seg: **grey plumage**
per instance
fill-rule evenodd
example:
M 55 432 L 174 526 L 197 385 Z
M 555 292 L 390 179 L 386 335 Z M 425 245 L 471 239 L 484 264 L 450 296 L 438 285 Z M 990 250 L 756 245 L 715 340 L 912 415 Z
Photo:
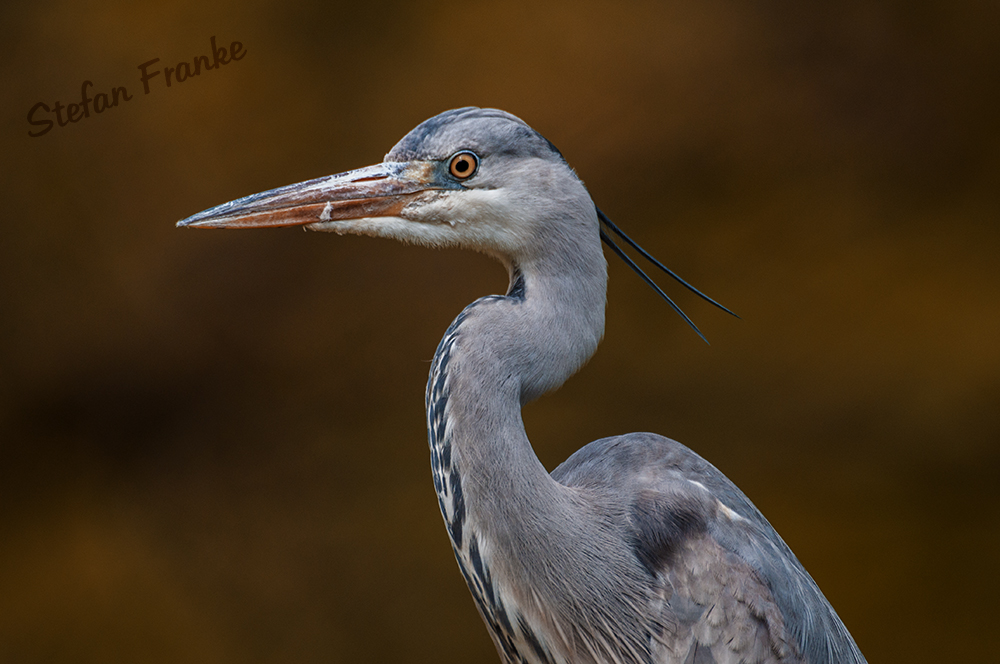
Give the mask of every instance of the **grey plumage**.
M 526 403 L 559 386 L 592 356 L 603 334 L 607 276 L 599 214 L 586 189 L 553 145 L 517 118 L 499 110 L 467 108 L 447 112 L 425 121 L 400 141 L 378 165 L 254 195 L 196 214 L 179 225 L 202 227 L 302 225 L 318 230 L 388 237 L 433 247 L 456 246 L 482 251 L 500 260 L 511 274 L 507 295 L 483 297 L 464 309 L 448 329 L 435 354 L 427 387 L 427 419 L 434 486 L 458 563 L 504 662 L 547 663 L 824 663 L 865 662 L 848 632 L 807 572 L 753 504 L 723 474 L 683 445 L 652 433 L 628 434 L 590 443 L 549 474 L 539 462 L 524 431 L 519 409 Z

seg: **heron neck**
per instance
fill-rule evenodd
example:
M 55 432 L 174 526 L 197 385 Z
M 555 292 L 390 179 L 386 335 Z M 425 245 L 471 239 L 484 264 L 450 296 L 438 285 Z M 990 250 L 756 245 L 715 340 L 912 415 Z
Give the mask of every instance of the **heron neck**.
M 521 406 L 560 385 L 591 357 L 603 333 L 606 283 L 606 265 L 596 236 L 590 255 L 571 260 L 532 261 L 512 266 L 509 295 L 485 297 L 468 306 L 445 333 L 434 359 L 427 394 L 428 423 L 434 481 L 443 514 L 461 565 L 475 565 L 481 548 L 533 545 L 540 550 L 549 546 L 566 520 L 559 519 L 567 500 L 565 488 L 553 481 L 530 446 L 521 417 Z M 465 569 L 474 595 L 481 596 L 472 580 L 475 570 Z M 517 556 L 495 556 L 496 561 L 517 561 Z M 507 570 L 509 574 L 525 573 L 521 570 Z

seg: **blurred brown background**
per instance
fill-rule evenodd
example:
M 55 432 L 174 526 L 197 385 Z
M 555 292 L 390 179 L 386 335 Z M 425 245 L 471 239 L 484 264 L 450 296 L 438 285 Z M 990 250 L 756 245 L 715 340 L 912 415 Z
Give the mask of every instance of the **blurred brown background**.
M 560 147 L 606 213 L 670 266 L 744 317 L 734 320 L 668 285 L 713 343 L 708 347 L 613 257 L 606 342 L 590 365 L 558 392 L 527 408 L 525 424 L 549 469 L 590 439 L 640 429 L 679 438 L 719 466 L 755 501 L 813 574 L 872 662 L 986 661 L 995 658 L 1000 537 L 1000 265 L 1000 130 L 1000 10 L 994 1 L 818 2 L 305 3 L 204 0 L 196 2 L 15 2 L 0 9 L 3 95 L 0 321 L 0 662 L 496 662 L 496 655 L 458 573 L 437 510 L 428 470 L 422 401 L 428 362 L 445 327 L 469 300 L 506 288 L 504 270 L 479 256 L 291 230 L 247 232 L 180 231 L 175 220 L 241 195 L 373 163 L 416 123 L 451 106 L 501 107 L 522 117 Z M 26 114 L 37 101 L 75 103 L 85 78 L 95 94 L 123 84 L 133 100 L 31 139 Z M 160 68 L 207 53 L 213 34 L 219 44 L 243 42 L 245 58 L 166 89 L 160 76 L 144 96 L 136 66 L 157 57 Z

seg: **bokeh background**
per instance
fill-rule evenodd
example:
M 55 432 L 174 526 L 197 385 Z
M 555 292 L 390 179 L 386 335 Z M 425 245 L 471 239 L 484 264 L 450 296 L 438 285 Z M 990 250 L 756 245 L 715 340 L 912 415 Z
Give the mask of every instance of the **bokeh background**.
M 449 107 L 498 106 L 519 115 L 559 146 L 609 216 L 678 272 L 743 316 L 734 320 L 669 285 L 712 342 L 708 347 L 612 256 L 606 341 L 585 371 L 524 412 L 529 435 L 549 469 L 592 438 L 640 429 L 682 440 L 722 469 L 755 501 L 813 574 L 872 662 L 987 661 L 994 658 L 1000 589 L 1000 227 L 1000 4 L 983 0 L 788 2 L 305 2 L 299 1 L 65 2 L 6 2 L 0 10 L 3 95 L 0 294 L 0 662 L 494 662 L 497 658 L 452 558 L 429 478 L 423 411 L 424 380 L 439 336 L 466 302 L 507 287 L 504 270 L 481 256 L 289 229 L 239 232 L 177 231 L 174 221 L 235 197 L 375 162 L 416 123 Z M 37 101 L 74 103 L 85 78 L 97 93 L 125 85 L 133 100 L 35 139 L 28 136 L 27 112 Z M 244 44 L 245 58 L 166 89 L 160 76 L 144 96 L 136 66 L 157 57 L 161 68 L 208 53 L 211 38 Z

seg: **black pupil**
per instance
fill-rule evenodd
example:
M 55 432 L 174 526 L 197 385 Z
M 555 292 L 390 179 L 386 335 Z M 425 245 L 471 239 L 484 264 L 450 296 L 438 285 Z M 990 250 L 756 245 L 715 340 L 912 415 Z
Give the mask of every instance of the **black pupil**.
M 467 172 L 471 167 L 471 160 L 466 156 L 460 156 L 455 160 L 454 169 L 457 173 L 463 174 Z

